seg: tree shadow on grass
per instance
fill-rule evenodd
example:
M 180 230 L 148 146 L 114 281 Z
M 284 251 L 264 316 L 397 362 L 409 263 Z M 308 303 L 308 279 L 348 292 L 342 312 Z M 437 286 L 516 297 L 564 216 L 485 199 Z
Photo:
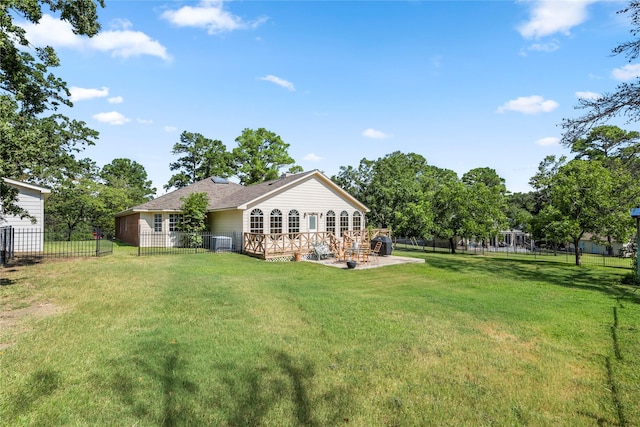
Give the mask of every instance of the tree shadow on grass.
M 226 364 L 215 367 L 221 375 L 226 394 L 233 397 L 226 402 L 233 402 L 232 405 L 223 409 L 227 414 L 227 425 L 263 425 L 266 421 L 272 424 L 273 420 L 264 420 L 272 407 L 291 408 L 291 413 L 284 413 L 285 417 L 282 423 L 309 426 L 336 425 L 343 423 L 349 407 L 350 397 L 345 389 L 336 388 L 319 395 L 314 392 L 314 380 L 316 376 L 316 368 L 306 357 L 294 357 L 283 351 L 274 351 L 267 360 L 269 364 L 259 367 L 242 367 L 236 364 Z
M 190 402 L 198 391 L 198 385 L 186 378 L 184 372 L 187 365 L 187 359 L 181 356 L 179 344 L 172 342 L 150 341 L 143 345 L 130 357 L 109 361 L 107 370 L 113 372 L 106 376 L 94 376 L 93 380 L 97 388 L 108 387 L 128 407 L 136 418 L 146 420 L 156 425 L 169 426 L 196 424 L 197 417 Z M 154 400 L 150 405 L 149 394 L 142 391 L 148 388 L 159 388 L 162 396 L 162 404 L 158 405 Z M 160 406 L 160 410 L 155 409 Z
M 94 386 L 99 389 L 109 388 L 129 410 L 131 415 L 141 421 L 163 426 L 196 425 L 210 424 L 214 419 L 224 420 L 221 424 L 230 426 L 263 425 L 274 421 L 273 411 L 282 412 L 283 423 L 309 426 L 334 425 L 342 423 L 349 406 L 350 397 L 345 389 L 332 389 L 319 395 L 314 388 L 316 377 L 316 366 L 305 356 L 293 356 L 278 349 L 265 352 L 264 358 L 253 358 L 210 365 L 197 378 L 188 378 L 188 368 L 190 358 L 207 359 L 201 354 L 195 354 L 181 350 L 180 344 L 155 340 L 139 346 L 135 353 L 110 361 L 107 370 L 108 374 L 93 378 Z M 161 392 L 162 402 L 153 397 Z
M 427 265 L 437 268 L 462 273 L 469 273 L 478 274 L 489 273 L 504 278 L 511 278 L 515 281 L 531 281 L 544 282 L 563 287 L 600 292 L 615 299 L 620 305 L 624 301 L 635 304 L 640 304 L 640 294 L 637 287 L 621 285 L 619 274 L 607 276 L 603 270 L 572 266 L 561 266 L 554 262 L 546 261 L 494 258 L 470 259 L 448 256 L 429 256 L 426 260 Z
M 27 379 L 25 383 L 9 401 L 5 415 L 1 418 L 7 423 L 1 425 L 13 425 L 11 420 L 33 411 L 40 401 L 50 396 L 60 387 L 61 381 L 59 373 L 50 369 L 39 369 L 31 374 Z

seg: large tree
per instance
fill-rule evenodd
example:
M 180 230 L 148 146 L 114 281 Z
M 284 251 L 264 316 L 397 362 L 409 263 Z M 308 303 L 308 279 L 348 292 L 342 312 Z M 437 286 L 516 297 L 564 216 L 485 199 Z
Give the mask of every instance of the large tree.
M 107 186 L 122 189 L 126 195 L 126 199 L 121 204 L 124 209 L 143 203 L 150 200 L 155 196 L 156 188 L 152 187 L 152 183 L 149 179 L 144 166 L 136 162 L 126 158 L 116 158 L 110 163 L 105 165 L 100 172 L 100 177 Z
M 461 180 L 465 187 L 465 217 L 463 222 L 462 229 L 465 237 L 473 237 L 485 241 L 489 238 L 495 236 L 500 230 L 504 230 L 508 223 L 506 213 L 507 209 L 506 188 L 504 180 L 492 168 L 475 168 L 464 174 Z
M 611 172 L 598 161 L 592 160 L 573 160 L 549 172 L 541 167 L 539 174 L 546 175 L 545 179 L 533 181 L 548 198 L 546 204 L 541 211 L 538 229 L 553 241 L 557 242 L 564 238 L 574 245 L 576 266 L 581 264 L 580 241 L 586 233 L 591 233 L 594 237 L 610 235 L 623 242 L 630 233 L 632 226 L 627 207 L 617 204 L 615 180 Z M 556 166 L 558 162 L 550 161 L 545 164 Z
M 293 173 L 303 171 L 300 166 L 295 165 L 295 160 L 288 153 L 289 144 L 285 143 L 277 134 L 262 128 L 256 130 L 245 128 L 240 136 L 236 138 L 237 147 L 233 149 L 231 155 L 233 172 L 239 179 L 242 185 L 248 185 L 268 181 L 279 177 L 281 169 L 288 167 L 287 171 Z
M 375 161 L 362 158 L 357 168 L 350 166 L 340 166 L 338 174 L 331 177 L 332 181 L 338 185 L 354 197 L 366 204 L 367 191 L 372 179 L 373 173 L 373 168 Z
M 591 129 L 617 116 L 625 116 L 631 122 L 636 122 L 640 120 L 640 77 L 636 77 L 634 81 L 620 84 L 616 87 L 614 92 L 606 93 L 596 98 L 581 98 L 575 108 L 587 111 L 582 116 L 571 119 L 564 119 L 562 126 L 565 130 L 563 137 L 563 144 L 571 144 L 575 141 L 585 137 Z M 630 15 L 632 26 L 631 31 L 632 39 L 619 45 L 612 50 L 614 55 L 624 54 L 630 62 L 638 58 L 640 51 L 640 1 L 634 0 L 624 9 L 618 13 Z
M 396 233 L 407 236 L 424 237 L 424 229 L 430 228 L 429 220 L 423 217 L 424 223 L 418 217 L 429 215 L 428 201 L 424 198 L 420 177 L 425 174 L 427 167 L 426 159 L 419 154 L 396 151 L 378 159 L 374 164 L 372 170 L 372 179 L 368 186 L 364 202 L 371 210 L 370 223 L 385 228 L 390 228 Z
M 14 22 L 16 16 L 36 25 L 42 19 L 44 6 L 71 25 L 75 33 L 90 36 L 96 35 L 100 28 L 97 18 L 97 5 L 104 6 L 103 0 L 59 0 L 53 1 L 11 0 L 0 5 L 0 177 L 10 177 L 27 180 L 36 180 L 50 167 L 56 165 L 71 152 L 79 150 L 86 144 L 92 144 L 97 137 L 97 132 L 87 128 L 84 122 L 69 119 L 63 115 L 54 113 L 60 105 L 72 106 L 70 95 L 65 82 L 50 72 L 50 68 L 59 67 L 59 61 L 54 49 L 48 46 L 33 46 L 26 37 L 26 31 Z M 0 179 L 0 217 L 5 213 L 27 216 L 26 212 L 16 205 L 16 194 L 5 186 L 4 182 Z
M 463 232 L 463 221 L 466 215 L 466 189 L 455 171 L 431 166 L 428 173 L 433 177 L 433 186 L 430 191 L 431 207 L 434 215 L 432 233 L 437 237 L 448 240 L 451 252 L 455 253 L 457 243 L 455 240 L 457 236 L 461 236 Z
M 225 145 L 219 140 L 213 140 L 205 137 L 201 134 L 184 131 L 180 136 L 180 141 L 173 145 L 172 155 L 182 155 L 177 161 L 170 164 L 170 171 L 179 171 L 171 177 L 169 181 L 164 187 L 165 189 L 176 188 L 181 188 L 203 179 L 213 176 L 228 177 L 233 173 L 230 164 L 230 158 Z
M 612 171 L 622 168 L 640 179 L 640 132 L 634 131 L 627 131 L 612 125 L 603 125 L 593 128 L 585 138 L 578 139 L 566 144 L 576 154 L 576 158 L 580 158 L 600 161 L 608 168 Z
M 71 240 L 75 232 L 83 231 L 92 226 L 99 226 L 108 230 L 109 221 L 113 222 L 113 214 L 105 204 L 106 199 L 104 192 L 109 188 L 99 181 L 99 169 L 93 160 L 83 158 L 72 165 L 68 164 L 64 171 L 58 174 L 53 183 L 53 190 L 48 200 L 46 214 L 46 224 L 50 231 L 64 231 L 64 239 Z

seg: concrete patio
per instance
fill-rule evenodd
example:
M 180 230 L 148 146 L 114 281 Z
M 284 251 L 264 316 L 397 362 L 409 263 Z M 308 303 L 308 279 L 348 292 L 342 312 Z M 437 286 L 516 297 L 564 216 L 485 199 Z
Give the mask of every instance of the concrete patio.
M 425 259 L 406 257 L 391 255 L 388 256 L 370 257 L 368 263 L 357 263 L 355 270 L 360 270 L 364 269 L 377 268 L 392 265 L 419 263 L 424 263 Z M 335 258 L 331 257 L 323 260 L 307 260 L 308 262 L 312 262 L 336 268 L 348 269 L 345 261 L 339 261 Z

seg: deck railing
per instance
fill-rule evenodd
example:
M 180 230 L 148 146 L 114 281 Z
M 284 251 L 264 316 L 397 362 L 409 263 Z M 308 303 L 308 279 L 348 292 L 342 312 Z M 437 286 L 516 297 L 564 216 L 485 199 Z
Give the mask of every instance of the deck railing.
M 331 252 L 335 252 L 342 245 L 348 242 L 350 244 L 355 241 L 366 244 L 372 239 L 378 236 L 390 236 L 390 230 L 386 229 L 364 229 L 360 230 L 352 230 L 344 231 L 340 239 L 331 232 L 311 232 L 289 233 L 244 233 L 243 244 L 243 251 L 248 254 L 265 259 L 280 257 L 292 256 L 297 253 L 301 253 L 302 255 L 314 253 L 314 247 L 322 244 L 327 245 Z
M 314 245 L 325 243 L 330 247 L 336 243 L 335 237 L 332 233 L 322 232 L 300 232 L 298 233 L 244 233 L 243 246 L 245 253 L 265 259 L 283 256 L 292 256 L 296 253 L 307 254 L 312 252 Z

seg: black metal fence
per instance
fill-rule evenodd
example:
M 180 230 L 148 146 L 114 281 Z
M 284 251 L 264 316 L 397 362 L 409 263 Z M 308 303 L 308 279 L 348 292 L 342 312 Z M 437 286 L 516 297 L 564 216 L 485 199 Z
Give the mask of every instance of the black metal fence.
M 94 228 L 81 232 L 77 231 L 71 234 L 53 231 L 45 231 L 35 228 L 21 228 L 8 226 L 0 228 L 0 265 L 5 265 L 13 259 L 24 258 L 44 258 L 81 257 L 96 257 L 113 254 L 113 240 L 104 235 L 99 229 Z
M 6 226 L 4 227 L 0 227 L 0 267 L 6 265 L 13 256 L 13 228 L 10 226 Z
M 243 244 L 242 233 L 238 232 L 220 233 L 206 232 L 196 233 L 174 232 L 139 232 L 138 256 L 156 255 L 212 252 L 232 252 L 243 253 Z
M 491 246 L 483 247 L 480 245 L 457 245 L 455 249 L 455 253 L 480 255 L 509 258 L 538 259 L 546 261 L 575 264 L 575 253 L 571 250 L 550 250 L 537 248 L 534 250 L 525 247 L 517 246 Z M 394 238 L 394 249 L 417 250 L 425 252 L 436 252 L 451 253 L 451 249 L 448 242 L 443 240 L 424 240 L 408 238 Z M 598 254 L 586 253 L 581 253 L 581 265 L 588 265 L 623 268 L 633 268 L 633 259 L 629 257 L 610 255 L 604 253 Z

